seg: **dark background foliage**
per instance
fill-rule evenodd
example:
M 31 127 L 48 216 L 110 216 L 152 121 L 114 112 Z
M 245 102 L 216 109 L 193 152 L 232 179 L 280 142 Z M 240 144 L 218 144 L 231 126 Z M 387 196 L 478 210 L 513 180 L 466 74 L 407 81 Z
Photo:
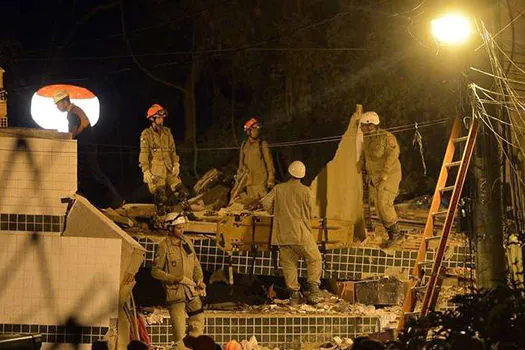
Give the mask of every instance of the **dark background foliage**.
M 3 1 L 3 13 L 9 13 L 0 32 L 0 64 L 7 70 L 6 85 L 9 92 L 9 121 L 12 126 L 34 126 L 29 113 L 31 96 L 43 84 L 68 82 L 88 87 L 100 97 L 102 107 L 101 119 L 96 128 L 104 168 L 124 193 L 130 193 L 141 182 L 138 164 L 138 135 L 146 125 L 145 112 L 151 103 L 160 103 L 170 111 L 167 125 L 171 127 L 181 154 L 185 182 L 190 183 L 211 167 L 235 166 L 238 154 L 235 150 L 207 151 L 194 152 L 194 138 L 199 148 L 239 146 L 242 139 L 242 123 L 253 115 L 262 119 L 265 136 L 271 143 L 339 135 L 343 133 L 357 102 L 379 113 L 385 128 L 453 117 L 458 111 L 461 60 L 436 53 L 436 47 L 426 38 L 431 5 L 412 0 L 348 1 L 325 0 L 267 1 L 162 1 L 55 1 Z M 445 124 L 421 129 L 428 174 L 424 176 L 419 150 L 412 144 L 413 130 L 398 132 L 404 176 L 402 192 L 408 197 L 430 192 L 440 167 L 448 130 Z M 337 142 L 274 149 L 278 175 L 282 177 L 287 163 L 295 159 L 307 162 L 309 181 L 335 153 Z M 122 7 L 124 11 L 125 37 L 122 28 Z M 196 129 L 191 128 L 194 117 Z M 173 84 L 189 92 L 184 93 Z

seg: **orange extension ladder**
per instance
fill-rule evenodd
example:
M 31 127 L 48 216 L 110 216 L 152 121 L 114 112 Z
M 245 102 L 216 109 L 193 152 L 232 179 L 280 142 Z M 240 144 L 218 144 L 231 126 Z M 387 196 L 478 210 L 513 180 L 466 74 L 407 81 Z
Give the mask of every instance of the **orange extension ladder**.
M 403 313 L 397 331 L 403 330 L 409 317 L 424 316 L 435 306 L 443 278 L 444 270 L 442 264 L 447 244 L 448 237 L 452 227 L 455 214 L 466 177 L 470 161 L 474 151 L 474 147 L 479 126 L 477 118 L 473 118 L 471 122 L 466 136 L 460 136 L 461 132 L 462 116 L 457 116 L 454 122 L 446 150 L 442 166 L 427 218 L 423 235 L 416 260 L 408 283 L 408 287 L 403 306 Z M 426 260 L 430 241 L 439 240 L 439 244 L 433 260 Z M 442 197 L 446 193 L 451 193 L 448 209 L 440 211 Z M 441 232 L 435 230 L 434 221 L 439 216 L 445 217 Z M 415 309 L 419 293 L 425 291 L 420 310 L 416 312 Z M 455 181 L 451 175 L 449 183 L 449 172 L 454 168 L 458 169 Z M 430 276 L 425 276 L 425 267 L 433 266 Z M 460 143 L 464 143 L 463 152 L 455 150 Z

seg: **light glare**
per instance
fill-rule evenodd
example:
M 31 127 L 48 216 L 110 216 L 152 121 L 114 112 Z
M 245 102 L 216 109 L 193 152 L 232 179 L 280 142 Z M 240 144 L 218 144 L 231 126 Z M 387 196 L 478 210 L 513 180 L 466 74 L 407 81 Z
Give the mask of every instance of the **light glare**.
M 54 103 L 53 98 L 41 96 L 36 93 L 32 96 L 31 107 L 31 114 L 34 121 L 41 127 L 45 129 L 56 130 L 63 132 L 68 132 L 68 128 L 67 113 L 59 111 Z M 100 103 L 97 97 L 95 97 L 88 99 L 71 99 L 71 102 L 81 108 L 86 114 L 90 122 L 91 126 L 93 126 L 98 122 L 100 111 Z
M 435 37 L 441 44 L 450 45 L 456 45 L 461 44 L 467 41 L 471 33 L 471 25 L 468 19 L 463 16 L 456 14 L 450 14 L 431 21 L 432 28 L 432 32 Z

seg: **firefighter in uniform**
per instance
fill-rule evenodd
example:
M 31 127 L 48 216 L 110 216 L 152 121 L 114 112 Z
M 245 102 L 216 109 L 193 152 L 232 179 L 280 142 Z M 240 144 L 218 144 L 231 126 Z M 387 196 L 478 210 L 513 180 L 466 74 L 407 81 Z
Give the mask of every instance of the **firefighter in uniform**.
M 164 204 L 171 195 L 176 192 L 177 187 L 182 184 L 178 173 L 180 169 L 179 162 L 179 157 L 176 153 L 175 143 L 171 132 L 169 128 L 163 126 L 164 118 L 167 117 L 167 112 L 161 105 L 155 104 L 147 110 L 147 117 L 151 124 L 151 126 L 144 130 L 141 135 L 140 142 L 140 148 L 139 163 L 143 173 L 143 180 L 147 184 L 150 191 L 154 196 L 157 204 Z
M 290 303 L 297 304 L 301 300 L 298 276 L 299 259 L 303 258 L 306 264 L 307 274 L 307 301 L 311 304 L 317 304 L 321 298 L 319 287 L 322 273 L 322 257 L 312 233 L 311 226 L 312 205 L 313 199 L 310 189 L 300 182 L 306 173 L 306 166 L 301 161 L 295 161 L 290 164 L 288 171 L 291 177 L 289 181 L 275 186 L 261 201 L 264 208 L 274 216 L 273 228 L 271 238 L 271 244 L 279 246 L 280 254 L 279 258 L 286 285 L 290 292 Z
M 259 121 L 255 118 L 252 118 L 244 124 L 244 130 L 248 138 L 241 146 L 240 153 L 239 166 L 237 175 L 239 179 L 244 173 L 247 177 L 246 184 L 246 193 L 248 198 L 257 200 L 263 197 L 275 184 L 275 170 L 271 153 L 267 141 L 259 139 L 260 129 Z
M 163 282 L 166 292 L 166 303 L 170 315 L 175 349 L 185 349 L 183 339 L 186 333 L 186 314 L 188 317 L 188 334 L 195 338 L 203 334 L 204 326 L 204 317 L 201 296 L 205 296 L 205 285 L 203 281 L 203 272 L 191 241 L 184 237 L 184 225 L 186 221 L 185 217 L 176 213 L 170 213 L 164 218 L 169 231 L 168 237 L 159 243 L 155 256 L 151 276 Z
M 365 169 L 367 174 L 370 188 L 370 194 L 375 204 L 376 209 L 380 219 L 388 234 L 389 239 L 383 244 L 383 248 L 387 248 L 403 238 L 403 233 L 399 231 L 397 214 L 394 205 L 394 200 L 398 194 L 402 173 L 399 157 L 400 150 L 397 140 L 393 134 L 385 130 L 379 128 L 380 119 L 376 112 L 365 112 L 361 118 L 360 123 L 360 127 L 364 135 L 363 150 L 358 165 L 358 169 L 361 173 Z

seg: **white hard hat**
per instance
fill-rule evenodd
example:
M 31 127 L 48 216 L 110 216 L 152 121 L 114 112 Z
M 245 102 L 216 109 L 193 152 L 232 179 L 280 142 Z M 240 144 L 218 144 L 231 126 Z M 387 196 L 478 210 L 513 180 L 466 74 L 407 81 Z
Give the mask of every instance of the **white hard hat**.
M 360 124 L 365 124 L 363 125 L 369 124 L 378 125 L 380 124 L 380 120 L 378 114 L 375 112 L 371 111 L 363 114 L 360 121 Z
M 301 179 L 305 177 L 306 171 L 306 166 L 300 161 L 294 161 L 289 165 L 288 170 L 289 174 L 293 176 L 294 178 Z
M 177 225 L 186 223 L 186 218 L 182 214 L 175 212 L 170 212 L 172 213 L 168 213 L 165 218 L 165 222 L 166 226 L 175 226 Z

